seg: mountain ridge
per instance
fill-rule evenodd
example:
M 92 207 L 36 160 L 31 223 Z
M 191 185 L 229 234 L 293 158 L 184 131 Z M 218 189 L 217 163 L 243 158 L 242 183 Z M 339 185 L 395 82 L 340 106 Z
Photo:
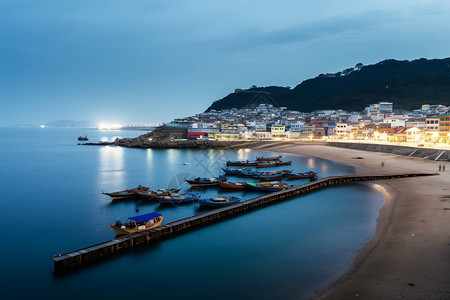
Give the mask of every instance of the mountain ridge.
M 308 112 L 324 109 L 342 109 L 352 111 L 360 111 L 370 104 L 382 101 L 393 102 L 395 109 L 413 110 L 419 108 L 423 104 L 450 104 L 450 58 L 427 60 L 429 59 L 422 58 L 413 61 L 388 59 L 375 64 L 366 66 L 359 63 L 354 67 L 335 73 L 321 74 L 314 78 L 306 79 L 294 88 L 277 86 L 259 87 L 253 86 L 247 90 L 239 89 L 223 98 L 213 102 L 206 111 L 236 108 L 254 107 L 261 103 L 267 103 L 297 111 Z

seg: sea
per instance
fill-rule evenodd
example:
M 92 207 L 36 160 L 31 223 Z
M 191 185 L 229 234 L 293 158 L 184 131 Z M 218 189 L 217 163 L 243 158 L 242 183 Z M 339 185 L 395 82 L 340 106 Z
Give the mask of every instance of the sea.
M 252 160 L 259 156 L 273 156 L 282 155 L 284 160 L 293 160 L 292 166 L 276 167 L 269 170 L 290 169 L 300 172 L 313 170 L 321 177 L 356 173 L 353 167 L 324 159 L 273 152 L 245 149 L 238 150 L 190 149 L 135 149 L 110 146 L 94 146 L 78 145 L 77 137 L 86 134 L 91 142 L 112 141 L 116 138 L 135 137 L 144 133 L 140 131 L 105 131 L 75 128 L 9 128 L 0 128 L 0 218 L 2 229 L 0 253 L 0 287 L 2 299 L 277 299 L 308 299 L 324 289 L 348 270 L 359 250 L 374 236 L 378 212 L 384 201 L 382 194 L 367 184 L 361 183 L 329 188 L 287 200 L 127 252 L 110 259 L 66 272 L 56 272 L 50 257 L 113 239 L 115 234 L 108 226 L 116 220 L 150 212 L 159 212 L 169 222 L 205 212 L 195 203 L 173 206 L 160 206 L 158 202 L 135 199 L 114 202 L 101 192 L 112 192 L 144 185 L 151 188 L 182 187 L 182 193 L 192 191 L 204 197 L 223 195 L 237 195 L 246 200 L 263 194 L 259 192 L 229 192 L 216 187 L 192 190 L 183 179 L 198 177 L 217 177 L 228 160 Z M 298 185 L 308 182 L 307 180 L 289 180 L 290 184 Z M 242 180 L 236 177 L 228 180 L 235 181 Z

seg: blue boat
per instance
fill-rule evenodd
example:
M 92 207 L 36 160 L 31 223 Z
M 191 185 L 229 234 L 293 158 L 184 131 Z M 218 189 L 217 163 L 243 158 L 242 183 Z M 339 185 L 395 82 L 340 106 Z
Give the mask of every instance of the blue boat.
M 179 204 L 193 202 L 197 201 L 200 197 L 200 195 L 196 193 L 188 193 L 186 194 L 173 194 L 169 196 L 156 196 L 156 198 L 159 202 L 161 204 Z
M 201 187 L 214 186 L 219 184 L 219 181 L 227 181 L 228 179 L 228 177 L 223 175 L 216 178 L 204 178 L 198 177 L 193 180 L 185 179 L 185 181 L 189 183 L 192 187 Z
M 230 175 L 239 176 L 241 175 L 241 171 L 249 171 L 253 170 L 251 168 L 247 168 L 235 169 L 222 168 L 222 170 L 226 173 L 224 174 Z
M 279 180 L 283 179 L 286 175 L 282 173 L 277 173 L 279 174 L 263 174 L 259 176 L 255 177 L 258 179 L 266 181 L 272 181 Z
M 242 170 L 244 171 L 240 171 L 240 175 L 246 177 L 257 177 L 261 175 L 262 175 L 262 173 L 258 171 L 254 171 Z
M 231 197 L 217 197 L 213 198 L 201 199 L 198 200 L 200 207 L 220 207 L 229 205 L 237 203 L 241 201 L 241 197 L 233 196 L 229 196 Z

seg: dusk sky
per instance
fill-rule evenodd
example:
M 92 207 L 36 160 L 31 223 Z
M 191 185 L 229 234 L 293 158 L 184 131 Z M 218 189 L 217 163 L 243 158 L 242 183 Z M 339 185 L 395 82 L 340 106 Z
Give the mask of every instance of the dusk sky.
M 388 58 L 403 60 L 442 58 L 450 57 L 450 1 L 421 0 L 335 1 L 330 0 L 300 1 L 219 1 L 193 0 L 189 1 L 145 0 L 122 1 L 112 0 L 48 1 L 0 0 L 0 126 L 15 124 L 39 124 L 59 120 L 87 120 L 96 123 L 139 123 L 162 122 L 204 111 L 213 101 L 221 98 L 239 88 L 273 85 L 294 87 L 304 80 L 323 73 L 340 71 L 360 63 L 373 64 Z

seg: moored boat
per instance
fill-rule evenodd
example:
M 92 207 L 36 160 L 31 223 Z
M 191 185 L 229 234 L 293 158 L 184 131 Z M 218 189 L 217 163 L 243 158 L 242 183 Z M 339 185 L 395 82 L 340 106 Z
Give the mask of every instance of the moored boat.
M 159 202 L 161 204 L 179 204 L 193 202 L 197 201 L 200 197 L 201 196 L 195 193 L 188 193 L 186 194 L 174 194 L 166 196 L 156 196 L 156 198 Z
M 87 136 L 86 135 L 84 136 L 79 136 L 78 139 L 80 141 L 85 141 L 89 140 Z
M 257 157 L 256 160 L 259 161 L 277 161 L 281 159 L 282 157 L 283 156 L 279 156 L 275 157 Z
M 110 226 L 115 232 L 117 236 L 125 235 L 141 231 L 148 230 L 160 226 L 164 218 L 163 218 L 161 214 L 154 212 L 146 214 L 133 217 L 129 217 L 125 223 L 120 222 L 122 221 L 117 221 L 114 226 L 112 223 Z
M 225 173 L 225 174 L 229 175 L 240 176 L 242 171 L 249 171 L 253 170 L 251 168 L 247 168 L 235 169 L 222 168 L 222 169 Z
M 296 173 L 289 173 L 287 174 L 289 178 L 294 179 L 299 179 L 306 178 L 317 179 L 317 173 L 313 172 L 314 171 L 308 171 L 310 172 Z
M 260 182 L 250 183 L 246 183 L 247 187 L 254 190 L 266 191 L 270 191 L 271 192 L 283 190 L 292 187 L 292 185 L 290 185 L 280 182 L 274 181 L 276 182 Z
M 286 175 L 283 173 L 277 173 L 273 174 L 264 174 L 257 177 L 255 178 L 266 181 L 279 180 L 283 179 Z
M 250 170 L 251 171 L 245 170 L 244 170 L 240 172 L 240 175 L 246 177 L 257 177 L 261 175 L 262 173 L 258 171 L 254 171 Z
M 173 188 L 166 188 L 164 189 L 159 189 L 155 191 L 148 190 L 144 191 L 137 191 L 136 194 L 141 198 L 149 200 L 150 199 L 156 198 L 157 194 L 159 196 L 165 196 L 170 195 L 173 193 L 177 193 L 182 189 L 180 188 L 177 189 Z
M 256 166 L 257 162 L 255 161 L 250 161 L 246 160 L 248 161 L 227 161 L 226 164 L 228 166 Z
M 218 185 L 220 181 L 225 181 L 229 178 L 226 176 L 220 176 L 217 178 L 204 178 L 198 177 L 193 180 L 185 179 L 185 181 L 189 183 L 192 187 L 204 187 Z
M 276 166 L 289 165 L 293 164 L 292 163 L 292 161 L 279 161 L 275 162 L 276 164 Z
M 265 162 L 261 162 L 256 164 L 256 168 L 269 167 L 277 166 L 277 162 L 273 161 L 269 161 Z
M 148 191 L 149 189 L 149 187 L 147 187 L 139 185 L 137 188 L 129 189 L 121 191 L 108 193 L 102 192 L 102 193 L 111 197 L 113 201 L 114 200 L 120 200 L 125 199 L 132 198 L 137 196 L 139 191 Z
M 241 182 L 219 182 L 220 187 L 222 188 L 229 189 L 240 190 L 244 190 L 247 188 L 245 182 L 245 181 Z
M 241 197 L 233 196 L 229 196 L 231 197 L 217 197 L 204 199 L 200 199 L 198 200 L 200 208 L 201 207 L 220 207 L 237 203 L 241 201 Z

